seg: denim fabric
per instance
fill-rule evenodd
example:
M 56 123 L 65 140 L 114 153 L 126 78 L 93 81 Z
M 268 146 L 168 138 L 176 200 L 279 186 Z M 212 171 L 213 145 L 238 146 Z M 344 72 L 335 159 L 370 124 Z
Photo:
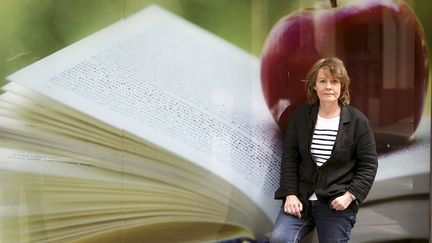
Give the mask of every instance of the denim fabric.
M 298 218 L 287 214 L 281 209 L 277 217 L 270 241 L 272 243 L 297 243 L 316 227 L 319 241 L 321 243 L 339 243 L 348 242 L 351 230 L 355 224 L 356 216 L 352 208 L 348 208 L 342 211 L 336 211 L 331 209 L 329 205 L 318 201 L 311 201 L 311 207 L 309 207 L 310 212 L 306 214 L 311 216 L 307 218 Z

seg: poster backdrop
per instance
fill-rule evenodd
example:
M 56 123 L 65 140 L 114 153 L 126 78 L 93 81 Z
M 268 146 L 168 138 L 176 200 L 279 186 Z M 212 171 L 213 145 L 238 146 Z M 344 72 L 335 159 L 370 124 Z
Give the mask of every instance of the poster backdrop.
M 431 69 L 432 23 L 430 15 L 432 4 L 427 1 L 371 1 L 360 6 L 358 1 L 336 1 L 338 8 L 347 7 L 346 15 L 360 13 L 350 21 L 338 23 L 340 17 L 327 21 L 325 7 L 330 1 L 318 0 L 153 0 L 2 0 L 0 6 L 0 82 L 3 87 L 0 99 L 0 242 L 267 242 L 280 204 L 272 199 L 278 181 L 283 131 L 290 112 L 304 100 L 302 84 L 303 73 L 320 57 L 335 54 L 345 60 L 352 83 L 352 103 L 367 115 L 374 129 L 379 153 L 379 168 L 376 181 L 366 201 L 361 205 L 352 235 L 352 242 L 427 242 L 430 237 L 430 213 Z M 272 51 L 276 39 L 289 44 L 287 52 L 269 61 L 265 59 Z M 377 12 L 374 6 L 390 6 L 390 11 Z M 317 242 L 316 233 L 308 236 L 307 242 Z M 312 16 L 308 21 L 300 22 L 301 14 Z

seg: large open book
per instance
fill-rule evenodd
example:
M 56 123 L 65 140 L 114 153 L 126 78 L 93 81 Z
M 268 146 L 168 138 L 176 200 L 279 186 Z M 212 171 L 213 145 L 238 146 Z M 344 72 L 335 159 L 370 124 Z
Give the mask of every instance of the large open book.
M 270 231 L 281 202 L 273 201 L 273 194 L 278 184 L 280 152 L 280 135 L 262 97 L 259 79 L 259 62 L 257 58 L 215 36 L 156 6 L 151 6 L 136 14 L 59 51 L 9 76 L 0 99 L 0 146 L 19 150 L 2 149 L 1 154 L 1 179 L 4 184 L 1 203 L 0 222 L 2 242 L 36 241 L 41 242 L 49 240 L 63 241 L 126 242 L 205 242 L 239 237 L 260 238 Z

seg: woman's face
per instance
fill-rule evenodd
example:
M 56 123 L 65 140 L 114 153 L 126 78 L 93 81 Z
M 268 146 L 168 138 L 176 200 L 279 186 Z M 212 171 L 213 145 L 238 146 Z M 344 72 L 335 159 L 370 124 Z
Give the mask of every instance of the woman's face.
M 317 93 L 320 103 L 336 102 L 337 103 L 340 96 L 341 90 L 341 82 L 336 78 L 332 76 L 329 70 L 322 68 L 318 70 L 317 78 L 314 89 Z

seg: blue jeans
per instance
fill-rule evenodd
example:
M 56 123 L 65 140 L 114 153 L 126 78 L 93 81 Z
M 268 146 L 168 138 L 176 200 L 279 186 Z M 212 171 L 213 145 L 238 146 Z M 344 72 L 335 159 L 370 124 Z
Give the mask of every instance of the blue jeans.
M 277 243 L 281 242 L 288 243 L 297 243 L 316 227 L 318 238 L 320 243 L 336 243 L 348 242 L 351 230 L 355 224 L 356 218 L 355 212 L 349 207 L 342 211 L 336 211 L 331 209 L 329 205 L 318 201 L 309 201 L 310 204 L 308 208 L 310 217 L 306 218 L 300 218 L 284 213 L 282 209 L 280 211 L 277 217 L 270 241 L 272 243 Z

